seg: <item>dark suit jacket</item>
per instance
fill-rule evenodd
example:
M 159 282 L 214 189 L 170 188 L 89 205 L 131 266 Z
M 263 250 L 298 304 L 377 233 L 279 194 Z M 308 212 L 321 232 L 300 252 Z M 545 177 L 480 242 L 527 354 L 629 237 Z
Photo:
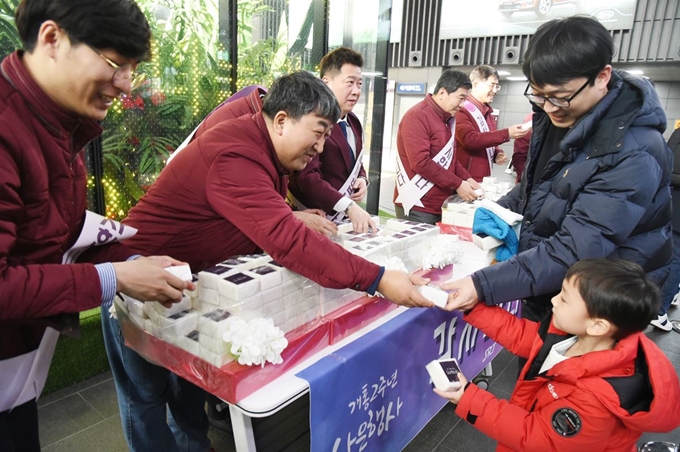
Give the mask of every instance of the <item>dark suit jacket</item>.
M 295 173 L 290 177 L 289 190 L 298 200 L 308 208 L 318 208 L 323 210 L 328 214 L 333 214 L 333 208 L 342 196 L 338 191 L 350 175 L 353 166 L 349 154 L 349 145 L 340 127 L 336 124 L 332 130 L 330 137 L 326 140 L 323 153 L 315 157 L 304 170 Z M 363 129 L 356 115 L 350 112 L 347 116 L 347 120 L 354 134 L 356 143 L 355 158 L 359 155 L 363 145 L 362 138 Z M 362 166 L 359 175 L 365 177 L 366 173 Z

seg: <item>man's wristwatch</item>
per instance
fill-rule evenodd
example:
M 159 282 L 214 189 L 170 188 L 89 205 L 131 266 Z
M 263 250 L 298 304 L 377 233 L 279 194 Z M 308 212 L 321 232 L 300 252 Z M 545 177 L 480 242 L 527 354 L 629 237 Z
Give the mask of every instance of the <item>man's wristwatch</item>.
M 348 216 L 348 213 L 351 207 L 356 204 L 354 201 L 351 201 L 347 208 L 344 211 L 344 215 L 347 216 Z
M 364 176 L 360 176 L 357 178 L 365 180 L 366 184 L 367 189 L 370 184 L 370 182 L 368 178 Z

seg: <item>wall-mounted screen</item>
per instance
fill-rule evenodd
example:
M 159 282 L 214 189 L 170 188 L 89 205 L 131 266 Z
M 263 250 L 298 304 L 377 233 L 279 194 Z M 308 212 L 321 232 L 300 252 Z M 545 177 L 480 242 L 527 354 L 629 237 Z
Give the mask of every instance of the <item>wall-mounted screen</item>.
M 444 0 L 442 8 L 440 39 L 450 39 L 510 35 L 533 34 L 540 25 L 552 19 L 580 14 L 590 16 L 597 19 L 608 29 L 630 29 L 633 23 L 637 0 L 474 0 Z

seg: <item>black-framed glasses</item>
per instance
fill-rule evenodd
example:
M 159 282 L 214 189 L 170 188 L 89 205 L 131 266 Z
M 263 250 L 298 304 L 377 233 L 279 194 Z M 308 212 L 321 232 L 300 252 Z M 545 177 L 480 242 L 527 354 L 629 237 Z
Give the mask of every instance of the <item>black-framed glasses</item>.
M 141 73 L 136 73 L 131 65 L 119 65 L 93 47 L 86 43 L 83 43 L 93 51 L 115 70 L 112 79 L 113 84 L 117 86 L 124 86 L 129 82 L 132 91 L 140 87 L 145 78 L 145 74 Z
M 547 101 L 557 107 L 564 108 L 568 108 L 572 100 L 590 84 L 592 79 L 589 78 L 575 93 L 570 96 L 566 98 L 552 97 L 547 97 L 538 95 L 531 93 L 527 93 L 530 88 L 532 84 L 528 83 L 526 88 L 524 92 L 524 96 L 530 101 L 535 104 L 542 107 L 545 103 Z

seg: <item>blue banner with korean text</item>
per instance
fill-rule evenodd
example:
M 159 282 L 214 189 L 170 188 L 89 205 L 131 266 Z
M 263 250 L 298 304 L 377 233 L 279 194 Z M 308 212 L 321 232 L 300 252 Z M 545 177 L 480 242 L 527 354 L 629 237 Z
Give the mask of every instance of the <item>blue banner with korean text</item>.
M 311 444 L 313 452 L 401 451 L 441 409 L 447 402 L 432 391 L 432 384 L 425 366 L 433 359 L 456 358 L 464 375 L 470 379 L 479 374 L 502 348 L 478 330 L 462 320 L 462 314 L 433 309 L 411 309 L 296 374 L 309 382 L 311 393 Z M 515 301 L 500 306 L 516 315 L 519 310 L 519 302 Z

